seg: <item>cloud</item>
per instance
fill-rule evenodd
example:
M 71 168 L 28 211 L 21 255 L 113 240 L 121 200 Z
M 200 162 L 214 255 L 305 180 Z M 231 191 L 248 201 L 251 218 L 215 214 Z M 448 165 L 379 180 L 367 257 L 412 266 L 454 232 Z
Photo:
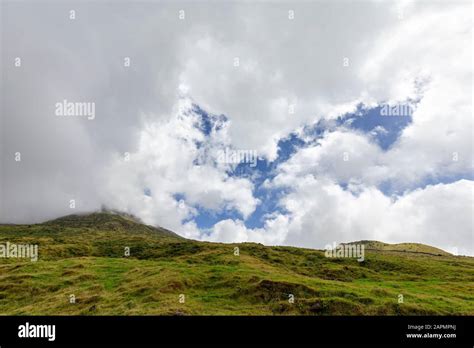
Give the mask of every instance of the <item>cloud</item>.
M 409 14 L 399 25 L 381 34 L 360 73 L 366 81 L 367 94 L 377 100 L 395 103 L 411 98 L 421 98 L 412 116 L 412 123 L 403 131 L 397 144 L 385 155 L 384 164 L 390 167 L 389 172 L 392 180 L 396 181 L 401 187 L 418 184 L 428 176 L 437 178 L 457 174 L 463 175 L 472 171 L 472 131 L 473 127 L 471 86 L 472 82 L 472 56 L 470 39 L 472 28 L 470 14 L 462 3 L 447 7 L 427 6 L 417 2 L 414 7 L 405 9 Z
M 358 182 L 369 183 L 379 182 L 386 174 L 387 169 L 382 165 L 378 165 L 379 159 L 383 154 L 380 148 L 367 136 L 346 130 L 339 130 L 326 133 L 316 144 L 299 149 L 289 160 L 281 164 L 278 169 L 278 174 L 273 181 L 273 184 L 280 186 L 284 185 L 289 186 L 295 185 L 307 175 L 311 175 L 329 177 L 340 183 Z
M 268 245 L 277 245 L 282 243 L 286 235 L 289 221 L 287 216 L 281 215 L 277 215 L 269 219 L 266 220 L 264 227 L 251 229 L 246 227 L 242 220 L 236 220 L 228 219 L 222 220 L 217 223 L 201 237 L 202 239 L 217 242 L 226 242 L 230 243 L 239 242 L 253 242 L 262 243 Z
M 129 158 L 117 156 L 111 163 L 104 176 L 105 187 L 101 190 L 103 200 L 109 207 L 130 212 L 141 217 L 149 224 L 157 224 L 176 231 L 188 230 L 190 226 L 182 227 L 183 221 L 197 215 L 197 208 L 216 212 L 235 209 L 244 219 L 254 211 L 258 201 L 253 195 L 253 183 L 247 179 L 229 176 L 223 167 L 214 166 L 215 159 L 205 151 L 212 147 L 215 153 L 225 145 L 220 142 L 221 132 L 225 132 L 225 127 L 213 130 L 208 137 L 201 129 L 202 116 L 195 111 L 190 100 L 182 99 L 175 109 L 176 115 L 169 120 L 152 122 L 146 125 L 141 134 L 137 151 L 129 154 Z M 150 195 L 143 194 L 145 189 L 149 189 Z M 201 159 L 201 163 L 195 164 L 197 159 Z M 177 200 L 178 193 L 182 198 Z

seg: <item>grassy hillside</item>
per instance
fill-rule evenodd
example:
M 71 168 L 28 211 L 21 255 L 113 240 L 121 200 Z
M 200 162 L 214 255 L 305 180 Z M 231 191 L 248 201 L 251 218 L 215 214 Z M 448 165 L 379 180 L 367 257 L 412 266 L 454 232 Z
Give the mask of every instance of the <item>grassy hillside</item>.
M 26 259 L 0 258 L 0 313 L 11 315 L 31 314 L 36 315 L 150 315 L 154 314 L 173 315 L 408 315 L 434 314 L 474 315 L 474 258 L 454 256 L 432 247 L 420 245 L 390 245 L 371 241 L 363 263 L 352 259 L 325 258 L 323 251 L 288 247 L 267 247 L 256 243 L 226 244 L 198 242 L 184 239 L 169 231 L 141 224 L 131 216 L 107 213 L 97 213 L 88 215 L 65 217 L 42 224 L 30 225 L 0 225 L 0 243 L 39 244 L 39 259 L 36 263 Z M 130 256 L 123 255 L 126 247 L 130 248 Z M 75 296 L 75 303 L 70 303 L 71 295 Z M 399 295 L 403 295 L 403 303 L 399 303 Z M 290 294 L 294 296 L 294 302 L 290 301 Z
M 356 243 L 364 244 L 366 250 L 389 251 L 408 252 L 423 253 L 438 256 L 446 256 L 453 255 L 441 249 L 430 246 L 418 243 L 405 243 L 391 244 L 375 241 L 364 240 L 362 241 L 347 243 L 342 243 L 348 245 Z

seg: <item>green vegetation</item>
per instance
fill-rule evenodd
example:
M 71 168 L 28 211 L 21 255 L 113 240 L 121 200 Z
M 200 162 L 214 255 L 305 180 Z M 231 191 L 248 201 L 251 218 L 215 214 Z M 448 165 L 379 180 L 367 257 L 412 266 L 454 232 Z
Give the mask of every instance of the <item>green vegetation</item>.
M 377 241 L 373 241 L 363 240 L 363 241 L 347 243 L 342 243 L 349 245 L 356 243 L 360 243 L 364 244 L 366 250 L 370 250 L 408 252 L 414 252 L 440 256 L 447 256 L 451 254 L 441 249 L 426 245 L 417 243 L 408 243 L 390 244 Z
M 41 224 L 29 225 L 0 225 L 0 243 L 39 244 L 39 261 L 33 262 L 28 259 L 0 258 L 0 313 L 6 315 L 272 315 L 474 315 L 474 258 L 454 256 L 435 248 L 418 244 L 405 244 L 391 245 L 367 240 L 365 260 L 326 258 L 323 251 L 290 247 L 269 247 L 253 243 L 231 244 L 208 243 L 186 240 L 169 231 L 141 224 L 132 217 L 119 214 L 96 213 L 87 215 L 69 216 Z M 125 247 L 130 247 L 130 256 L 124 256 Z M 70 295 L 75 295 L 75 303 L 70 303 Z M 235 247 L 239 247 L 239 255 L 234 255 Z M 290 303 L 290 294 L 294 295 L 294 303 Z M 399 294 L 403 295 L 403 303 L 399 303 Z M 179 301 L 181 293 L 184 297 L 184 304 Z

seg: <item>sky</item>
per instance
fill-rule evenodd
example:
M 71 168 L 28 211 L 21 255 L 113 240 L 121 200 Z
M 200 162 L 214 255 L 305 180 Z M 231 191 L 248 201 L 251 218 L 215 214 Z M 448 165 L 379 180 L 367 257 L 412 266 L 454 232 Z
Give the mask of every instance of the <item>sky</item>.
M 147 224 L 165 227 L 187 238 L 224 242 L 255 242 L 271 245 L 287 245 L 321 249 L 329 244 L 361 240 L 426 243 L 460 255 L 474 255 L 473 225 L 472 4 L 468 1 L 279 1 L 269 2 L 225 1 L 170 2 L 164 1 L 117 2 L 99 1 L 2 2 L 0 164 L 0 223 L 35 223 L 73 213 L 91 212 L 105 207 L 134 214 Z M 81 111 L 78 104 L 89 106 Z

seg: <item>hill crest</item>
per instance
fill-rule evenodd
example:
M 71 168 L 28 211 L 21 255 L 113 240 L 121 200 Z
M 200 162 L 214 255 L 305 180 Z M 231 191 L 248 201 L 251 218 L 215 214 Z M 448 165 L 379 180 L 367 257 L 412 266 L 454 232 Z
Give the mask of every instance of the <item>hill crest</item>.
M 424 254 L 443 256 L 452 256 L 452 254 L 441 249 L 426 244 L 418 243 L 411 243 L 407 242 L 403 243 L 397 243 L 391 244 L 373 240 L 362 240 L 358 241 L 344 243 L 340 244 L 346 245 L 357 244 L 361 244 L 365 245 L 365 250 L 389 251 L 398 252 L 423 253 Z

